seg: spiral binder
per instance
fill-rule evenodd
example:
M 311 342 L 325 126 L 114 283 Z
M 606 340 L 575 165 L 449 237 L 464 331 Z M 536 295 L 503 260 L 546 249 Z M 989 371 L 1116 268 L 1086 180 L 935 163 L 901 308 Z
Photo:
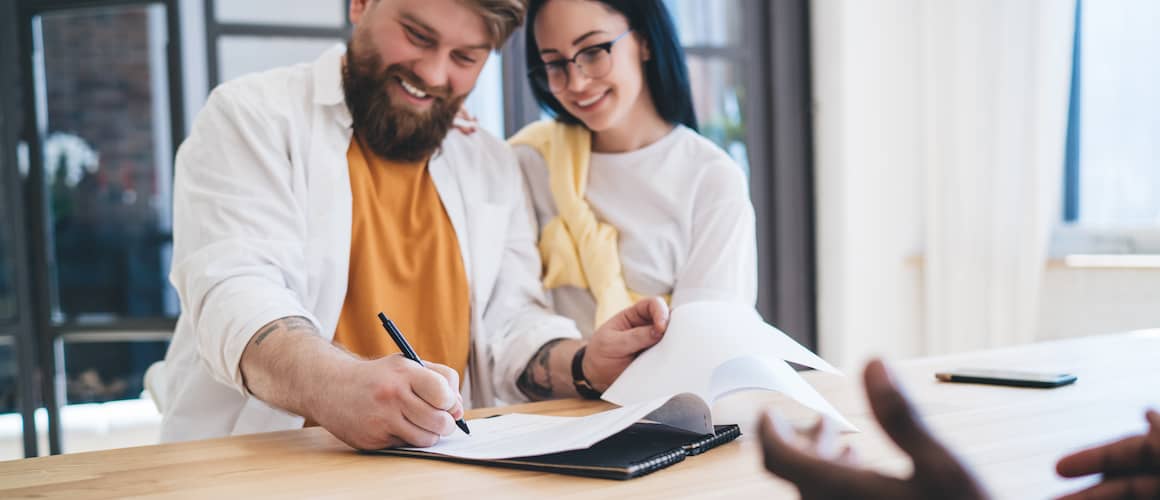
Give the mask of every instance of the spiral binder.
M 741 434 L 737 425 L 716 426 L 714 434 L 702 435 L 688 432 L 661 424 L 646 422 L 639 422 L 626 429 L 588 448 L 544 455 L 492 460 L 466 459 L 413 450 L 378 450 L 365 453 L 414 457 L 463 463 L 538 471 L 608 479 L 627 480 L 652 473 L 736 439 Z

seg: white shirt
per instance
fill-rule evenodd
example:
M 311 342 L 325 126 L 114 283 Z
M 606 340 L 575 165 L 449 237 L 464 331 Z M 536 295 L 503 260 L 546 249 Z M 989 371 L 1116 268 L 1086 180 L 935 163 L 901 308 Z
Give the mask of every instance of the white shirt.
M 254 333 L 266 323 L 288 316 L 308 317 L 326 339 L 332 340 L 347 289 L 352 216 L 352 199 L 346 155 L 351 139 L 351 122 L 341 85 L 341 60 L 345 49 L 339 45 L 313 62 L 244 77 L 219 86 L 212 94 L 176 157 L 174 250 L 171 280 L 180 296 L 182 311 L 166 358 L 165 409 L 162 427 L 162 441 L 186 440 L 302 427 L 303 418 L 267 405 L 246 392 L 239 366 L 241 355 Z M 428 166 L 437 190 L 455 230 L 466 269 L 471 301 L 470 351 L 463 400 L 474 406 L 496 405 L 496 398 L 511 402 L 525 399 L 514 384 L 533 354 L 549 339 L 580 336 L 570 321 L 549 313 L 539 280 L 540 260 L 515 158 L 505 143 L 481 131 L 469 136 L 452 131 Z
M 626 284 L 631 291 L 646 295 L 672 294 L 672 306 L 699 300 L 719 300 L 755 306 L 757 289 L 757 267 L 754 213 L 744 173 L 723 150 L 685 126 L 678 126 L 659 141 L 635 151 L 619 154 L 592 153 L 585 197 L 600 220 L 609 223 L 619 231 L 619 252 Z M 558 214 L 550 190 L 548 171 L 542 156 L 531 146 L 515 146 L 539 227 L 543 226 Z M 596 303 L 589 290 L 563 285 L 549 293 L 555 311 L 574 320 L 586 337 L 593 332 Z

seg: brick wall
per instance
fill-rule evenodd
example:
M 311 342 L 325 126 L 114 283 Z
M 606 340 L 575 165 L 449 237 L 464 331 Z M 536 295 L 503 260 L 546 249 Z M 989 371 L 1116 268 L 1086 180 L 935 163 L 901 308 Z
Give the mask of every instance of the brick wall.
M 161 270 L 159 248 L 169 236 L 158 233 L 158 212 L 154 201 L 157 180 L 154 149 L 148 19 L 146 7 L 131 6 L 67 11 L 45 15 L 42 20 L 48 111 L 48 131 L 69 133 L 85 139 L 100 155 L 99 169 L 71 188 L 57 182 L 52 191 L 61 309 L 65 314 L 92 313 L 115 313 L 121 315 L 152 315 L 160 313 L 164 277 Z

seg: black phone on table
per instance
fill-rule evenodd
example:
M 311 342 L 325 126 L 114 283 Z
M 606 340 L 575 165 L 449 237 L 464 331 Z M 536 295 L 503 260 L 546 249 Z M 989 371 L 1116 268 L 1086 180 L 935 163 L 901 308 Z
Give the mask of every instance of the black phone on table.
M 1064 373 L 1056 373 L 987 369 L 975 369 L 964 368 L 935 374 L 936 378 L 945 382 L 969 383 L 1039 388 L 1055 388 L 1073 383 L 1078 379 L 1075 375 Z

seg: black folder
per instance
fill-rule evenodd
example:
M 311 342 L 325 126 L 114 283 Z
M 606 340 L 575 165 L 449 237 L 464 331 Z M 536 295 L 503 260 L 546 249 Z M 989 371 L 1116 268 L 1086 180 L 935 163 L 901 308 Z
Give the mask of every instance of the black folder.
M 737 438 L 741 434 L 738 425 L 717 425 L 713 434 L 702 435 L 651 422 L 638 422 L 626 429 L 587 448 L 543 455 L 491 460 L 467 459 L 414 450 L 387 449 L 371 451 L 366 453 L 415 457 L 464 463 L 532 470 L 599 478 L 624 480 L 642 476 L 681 461 L 687 457 L 700 454 Z

